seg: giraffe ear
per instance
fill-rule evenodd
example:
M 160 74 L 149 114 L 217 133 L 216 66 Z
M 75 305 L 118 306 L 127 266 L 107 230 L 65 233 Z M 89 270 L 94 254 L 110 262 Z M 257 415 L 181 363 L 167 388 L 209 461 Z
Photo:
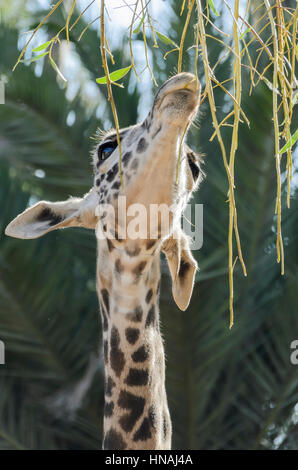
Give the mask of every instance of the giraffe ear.
M 12 237 L 24 239 L 32 239 L 37 238 L 53 230 L 68 227 L 78 226 L 92 229 L 96 227 L 97 219 L 95 212 L 97 201 L 94 191 L 92 190 L 82 198 L 71 198 L 67 200 L 53 203 L 45 201 L 41 201 L 29 208 L 19 215 L 6 227 L 5 234 Z
M 186 235 L 181 231 L 166 239 L 161 248 L 165 254 L 167 259 L 172 281 L 172 291 L 175 302 L 180 309 L 184 311 L 188 307 L 193 289 L 195 273 L 198 268 L 197 264 L 191 253 L 189 246 L 189 241 Z

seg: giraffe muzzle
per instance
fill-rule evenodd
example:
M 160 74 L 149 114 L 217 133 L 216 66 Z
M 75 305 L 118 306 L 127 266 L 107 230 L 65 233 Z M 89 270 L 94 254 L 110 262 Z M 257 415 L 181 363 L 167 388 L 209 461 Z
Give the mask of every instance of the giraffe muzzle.
M 197 78 L 192 73 L 181 73 L 169 79 L 159 90 L 155 98 L 153 106 L 153 112 L 162 113 L 166 110 L 172 112 L 178 111 L 180 115 L 184 114 L 188 114 L 191 116 L 197 108 L 199 104 L 200 88 L 200 84 Z

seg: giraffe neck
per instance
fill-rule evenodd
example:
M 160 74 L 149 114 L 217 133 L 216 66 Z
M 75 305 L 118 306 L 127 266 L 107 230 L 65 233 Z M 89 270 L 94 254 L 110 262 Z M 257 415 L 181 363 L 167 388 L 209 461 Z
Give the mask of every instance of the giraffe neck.
M 147 254 L 136 256 L 127 255 L 124 250 L 115 249 L 104 251 L 99 257 L 100 273 L 98 277 L 98 288 L 103 324 L 105 371 L 104 443 L 104 449 L 120 450 L 125 449 L 169 449 L 171 445 L 171 426 L 165 387 L 165 364 L 163 343 L 159 327 L 159 313 L 158 308 L 160 271 L 159 266 L 160 254 L 151 257 Z M 108 256 L 104 263 L 111 268 L 102 276 L 102 261 Z

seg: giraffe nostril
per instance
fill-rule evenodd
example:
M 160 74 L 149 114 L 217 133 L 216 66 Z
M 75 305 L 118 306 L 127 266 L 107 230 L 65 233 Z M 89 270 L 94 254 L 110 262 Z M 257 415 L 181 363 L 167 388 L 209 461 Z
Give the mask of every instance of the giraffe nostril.
M 187 73 L 182 73 L 169 79 L 159 90 L 155 98 L 153 108 L 157 111 L 163 111 L 167 108 L 172 108 L 176 110 L 189 113 L 193 111 L 199 103 L 200 88 L 200 84 L 197 78 L 193 74 Z
M 184 121 L 186 117 L 191 115 L 199 104 L 199 100 L 198 95 L 191 90 L 187 89 L 179 89 L 171 91 L 164 96 L 161 101 L 158 105 L 157 109 L 160 113 L 164 114 L 166 112 L 172 120 L 176 116 L 182 118 Z
M 159 90 L 156 96 L 160 95 L 160 99 L 161 98 L 169 93 L 182 90 L 189 91 L 194 93 L 198 93 L 200 88 L 200 83 L 196 76 L 192 74 L 188 73 L 182 73 L 169 79 Z

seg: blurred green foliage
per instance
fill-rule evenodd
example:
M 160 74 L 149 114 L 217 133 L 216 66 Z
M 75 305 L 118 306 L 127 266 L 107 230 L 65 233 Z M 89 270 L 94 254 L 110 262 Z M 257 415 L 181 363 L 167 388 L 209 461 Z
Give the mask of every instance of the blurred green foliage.
M 93 145 L 89 138 L 105 123 L 86 110 L 79 94 L 72 100 L 66 99 L 65 90 L 57 84 L 55 72 L 46 62 L 40 78 L 34 73 L 35 65 L 19 66 L 13 74 L 11 70 L 17 53 L 18 29 L 2 24 L 0 31 L 0 73 L 8 77 L 5 105 L 0 105 L 0 193 L 1 209 L 0 226 L 0 338 L 6 345 L 6 366 L 0 366 L 0 449 L 100 449 L 103 405 L 103 368 L 101 352 L 101 330 L 95 286 L 96 243 L 94 233 L 76 228 L 52 233 L 39 240 L 23 241 L 5 237 L 4 230 L 9 221 L 36 199 L 61 200 L 71 195 L 79 196 L 88 191 L 93 181 L 89 153 Z M 198 128 L 192 128 L 189 140 L 193 148 L 204 153 L 207 179 L 193 200 L 204 204 L 204 243 L 200 252 L 195 252 L 200 268 L 190 306 L 186 312 L 179 311 L 172 300 L 169 275 L 164 274 L 161 298 L 161 318 L 167 358 L 167 388 L 173 424 L 173 449 L 297 449 L 298 367 L 290 363 L 290 343 L 298 337 L 298 217 L 298 191 L 294 188 L 290 210 L 284 209 L 284 236 L 286 259 L 286 275 L 281 277 L 276 255 L 273 217 L 276 191 L 271 91 L 262 85 L 248 97 L 248 74 L 243 73 L 243 107 L 251 123 L 251 129 L 241 124 L 236 162 L 236 191 L 240 234 L 249 277 L 244 279 L 238 266 L 235 271 L 235 327 L 228 331 L 227 233 L 228 220 L 227 200 L 227 182 L 216 139 L 211 143 L 212 124 L 207 102 L 201 108 Z M 136 123 L 141 87 L 127 86 L 123 89 L 113 87 L 121 126 Z M 82 65 L 92 80 L 98 77 L 98 35 L 90 29 L 75 49 Z M 154 72 L 159 84 L 176 70 L 177 56 L 173 52 L 164 63 L 158 50 L 152 57 Z M 180 6 L 174 3 L 171 24 L 171 39 L 180 38 L 183 25 L 179 16 Z M 227 114 L 227 100 L 218 88 L 215 95 L 219 117 Z M 217 68 L 217 77 L 221 82 L 227 77 L 231 66 L 229 57 Z M 127 66 L 124 46 L 113 52 L 118 68 Z M 209 43 L 210 60 L 215 63 L 223 48 L 217 42 Z M 184 56 L 183 69 L 192 71 L 194 51 L 190 49 Z M 64 20 L 60 12 L 45 29 L 50 32 L 59 28 Z M 74 111 L 76 118 L 72 126 L 66 124 L 69 111 Z M 191 27 L 185 42 L 185 51 L 193 42 Z M 231 138 L 230 131 L 227 127 L 223 133 L 226 142 Z M 103 118 L 112 120 L 107 106 Z M 167 46 L 161 44 L 161 51 L 167 52 Z M 127 85 L 129 76 L 122 80 Z

